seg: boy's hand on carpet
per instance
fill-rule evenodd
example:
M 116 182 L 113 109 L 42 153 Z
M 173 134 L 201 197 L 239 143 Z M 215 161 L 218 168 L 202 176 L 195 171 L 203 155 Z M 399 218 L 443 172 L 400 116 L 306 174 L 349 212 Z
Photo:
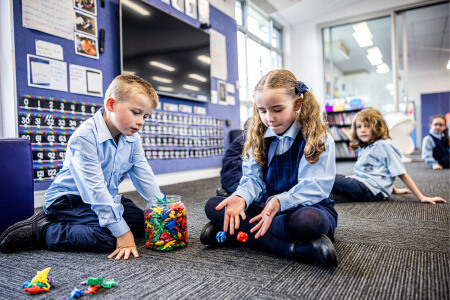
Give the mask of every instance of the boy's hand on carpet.
M 255 239 L 257 239 L 265 234 L 268 230 L 270 226 L 274 216 L 277 214 L 280 209 L 281 206 L 278 198 L 277 197 L 273 197 L 268 203 L 259 215 L 256 216 L 249 221 L 251 223 L 255 222 L 259 220 L 259 222 L 249 231 L 253 233 L 258 230 L 258 231 L 255 236 Z
M 137 258 L 139 256 L 138 252 L 136 248 L 134 237 L 131 231 L 128 231 L 128 232 L 121 236 L 117 238 L 117 243 L 116 250 L 108 256 L 108 258 L 112 258 L 112 257 L 116 256 L 115 260 L 118 260 L 122 258 L 123 255 L 124 259 L 124 260 L 128 260 L 129 257 L 131 253 Z

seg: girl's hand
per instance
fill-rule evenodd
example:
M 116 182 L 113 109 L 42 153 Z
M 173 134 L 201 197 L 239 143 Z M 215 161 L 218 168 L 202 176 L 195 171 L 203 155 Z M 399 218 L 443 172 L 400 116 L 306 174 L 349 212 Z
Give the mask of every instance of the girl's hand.
M 394 194 L 410 194 L 413 193 L 409 190 L 405 188 L 395 188 L 393 191 Z
M 273 218 L 280 209 L 281 206 L 278 198 L 277 197 L 273 197 L 265 207 L 261 213 L 250 220 L 250 223 L 252 223 L 259 220 L 258 224 L 257 224 L 249 231 L 252 233 L 258 230 L 258 231 L 255 236 L 255 239 L 257 239 L 265 234 L 268 230 L 270 226 L 273 219 Z
M 230 232 L 228 232 L 232 235 L 234 235 L 234 229 L 238 229 L 240 225 L 240 221 L 239 217 L 240 215 L 244 221 L 246 219 L 245 210 L 245 204 L 246 204 L 244 199 L 238 196 L 230 196 L 222 201 L 216 208 L 216 210 L 220 210 L 225 206 L 225 212 L 224 225 L 223 229 L 226 233 L 229 225 Z
M 444 168 L 440 165 L 437 166 L 432 169 L 437 170 L 441 170 Z
M 446 203 L 446 202 L 443 198 L 439 197 L 425 197 L 419 200 L 422 202 L 428 202 L 434 204 L 436 204 L 436 202 L 441 202 Z
M 131 231 L 128 231 L 128 232 L 121 236 L 117 238 L 117 243 L 116 250 L 108 256 L 108 258 L 112 258 L 113 256 L 117 255 L 115 259 L 115 260 L 119 260 L 123 256 L 124 256 L 124 260 L 128 260 L 129 257 L 131 253 L 137 258 L 139 256 L 138 252 L 136 248 L 134 237 Z

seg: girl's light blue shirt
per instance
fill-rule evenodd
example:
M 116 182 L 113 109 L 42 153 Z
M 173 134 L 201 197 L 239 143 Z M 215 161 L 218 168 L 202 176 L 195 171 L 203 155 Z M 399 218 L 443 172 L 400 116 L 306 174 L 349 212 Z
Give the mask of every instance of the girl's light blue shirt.
M 436 146 L 435 142 L 431 136 L 428 135 L 423 138 L 422 145 L 422 153 L 421 157 L 430 167 L 434 169 L 434 168 L 439 166 L 439 163 L 434 159 L 433 154 L 433 150 Z M 434 130 L 430 129 L 430 134 L 436 138 L 441 139 L 444 134 L 443 133 L 440 135 L 436 132 Z
M 354 169 L 355 175 L 350 176 L 364 183 L 374 195 L 381 193 L 384 198 L 388 198 L 392 194 L 395 177 L 406 173 L 406 171 L 401 158 L 401 154 L 398 148 L 391 139 L 381 139 L 368 146 L 358 150 L 358 158 L 355 164 Z
M 91 205 L 94 212 L 98 215 L 100 226 L 108 228 L 116 238 L 130 231 L 126 221 L 122 218 L 123 208 L 121 201 L 122 195 L 118 195 L 118 186 L 128 174 L 140 195 L 150 203 L 154 202 L 154 196 L 162 197 L 156 178 L 145 157 L 139 134 L 135 133 L 131 137 L 121 134 L 117 146 L 103 118 L 104 107 L 91 118 L 86 121 L 73 133 L 68 142 L 64 164 L 54 181 L 45 194 L 45 203 L 44 208 L 48 208 L 56 199 L 68 194 L 81 196 L 83 202 Z
M 326 198 L 328 198 L 334 183 L 336 172 L 335 145 L 332 136 L 328 133 L 325 139 L 326 151 L 322 152 L 316 164 L 311 164 L 307 162 L 304 156 L 301 158 L 298 170 L 298 183 L 289 190 L 277 195 L 272 195 L 279 199 L 281 207 L 280 211 L 294 209 L 300 206 L 304 206 L 316 204 Z M 244 159 L 242 168 L 243 174 L 237 189 L 233 194 L 241 197 L 246 201 L 246 208 L 253 202 L 262 197 L 266 191 L 266 187 L 263 176 L 263 167 L 258 165 L 254 159 L 252 150 L 250 150 L 249 157 Z M 287 151 L 292 145 L 297 135 L 301 131 L 298 125 L 295 121 L 283 136 L 279 136 L 268 127 L 264 137 L 275 137 L 280 139 L 274 155 L 280 155 Z

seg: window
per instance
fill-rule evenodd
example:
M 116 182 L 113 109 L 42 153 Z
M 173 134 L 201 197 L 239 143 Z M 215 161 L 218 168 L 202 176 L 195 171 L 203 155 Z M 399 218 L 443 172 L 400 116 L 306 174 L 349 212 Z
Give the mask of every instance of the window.
M 331 104 L 333 99 L 340 101 L 345 98 L 347 102 L 354 98 L 361 99 L 364 106 L 379 109 L 383 114 L 393 111 L 393 95 L 391 51 L 391 20 L 389 16 L 381 18 L 368 20 L 342 25 L 324 28 L 322 32 L 323 36 L 325 88 L 326 97 Z
M 246 1 L 236 0 L 235 11 L 236 21 L 238 25 L 237 40 L 238 46 L 239 88 L 241 127 L 242 129 L 245 122 L 253 113 L 253 91 L 256 84 L 261 77 L 270 70 L 282 68 L 283 64 L 282 37 L 282 28 L 276 25 L 270 18 L 259 12 L 257 8 L 251 5 Z

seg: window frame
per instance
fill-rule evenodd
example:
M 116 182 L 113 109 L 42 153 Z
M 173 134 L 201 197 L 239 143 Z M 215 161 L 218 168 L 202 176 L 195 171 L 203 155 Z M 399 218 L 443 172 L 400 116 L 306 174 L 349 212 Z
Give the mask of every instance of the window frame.
M 239 25 L 238 20 L 236 24 L 237 26 L 237 34 L 242 33 L 244 36 L 245 55 L 246 59 L 245 64 L 245 69 L 246 79 L 245 85 L 247 89 L 243 90 L 239 89 L 239 93 L 245 92 L 246 94 L 244 98 L 245 100 L 240 100 L 240 106 L 245 106 L 249 108 L 253 107 L 254 102 L 252 100 L 252 96 L 248 95 L 248 87 L 249 85 L 248 80 L 249 68 L 248 70 L 247 51 L 248 48 L 247 43 L 248 39 L 250 39 L 261 46 L 269 50 L 270 56 L 270 65 L 273 70 L 272 61 L 272 52 L 281 57 L 281 68 L 284 64 L 283 37 L 283 27 L 268 16 L 262 12 L 254 5 L 245 0 L 236 0 L 236 2 L 239 2 L 241 6 L 242 25 Z M 249 8 L 253 10 L 257 13 L 268 20 L 269 24 L 269 41 L 267 42 L 262 39 L 248 29 L 247 21 Z M 273 34 L 274 28 L 280 33 L 280 38 L 279 42 L 280 48 L 278 48 L 272 45 Z M 241 81 L 241 78 L 238 80 Z

